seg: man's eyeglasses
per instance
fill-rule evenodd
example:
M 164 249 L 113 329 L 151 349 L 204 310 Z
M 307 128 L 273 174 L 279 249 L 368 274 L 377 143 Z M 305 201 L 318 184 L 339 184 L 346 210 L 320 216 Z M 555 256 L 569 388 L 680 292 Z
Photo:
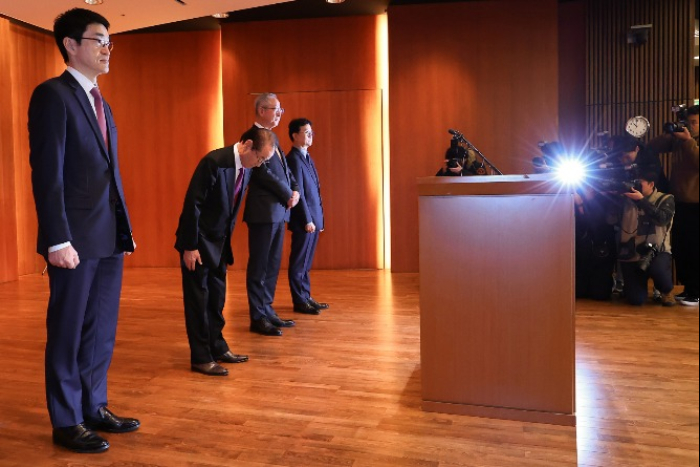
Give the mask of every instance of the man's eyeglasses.
M 284 108 L 270 107 L 262 107 L 267 110 L 272 110 L 276 113 L 283 114 L 285 113 L 285 109 Z
M 95 41 L 96 43 L 96 48 L 102 48 L 106 47 L 110 52 L 113 50 L 114 44 L 113 42 L 106 40 L 102 39 L 85 37 L 81 37 L 81 39 Z

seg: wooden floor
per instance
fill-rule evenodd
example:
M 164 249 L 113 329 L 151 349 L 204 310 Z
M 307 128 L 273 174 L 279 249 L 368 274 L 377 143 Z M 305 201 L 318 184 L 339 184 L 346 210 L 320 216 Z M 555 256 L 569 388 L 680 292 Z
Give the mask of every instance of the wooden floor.
M 44 318 L 48 294 L 46 277 L 32 276 L 0 286 L 0 466 L 68 466 L 161 467 L 268 466 L 436 467 L 659 466 L 688 467 L 698 465 L 698 309 L 677 308 L 669 310 L 653 305 L 638 310 L 611 303 L 579 302 L 577 314 L 577 364 L 578 428 L 571 428 L 425 413 L 420 410 L 420 382 L 418 276 L 372 272 L 320 272 L 313 275 L 316 299 L 331 301 L 332 309 L 319 318 L 295 316 L 299 326 L 276 339 L 249 334 L 243 273 L 230 274 L 226 335 L 234 352 L 251 354 L 251 363 L 233 367 L 231 377 L 215 379 L 190 372 L 178 270 L 127 270 L 125 277 L 118 341 L 110 377 L 110 407 L 118 414 L 140 417 L 143 429 L 135 433 L 107 436 L 113 446 L 107 454 L 88 456 L 73 454 L 52 446 L 44 398 L 43 374 Z M 286 282 L 280 281 L 278 314 L 293 317 Z

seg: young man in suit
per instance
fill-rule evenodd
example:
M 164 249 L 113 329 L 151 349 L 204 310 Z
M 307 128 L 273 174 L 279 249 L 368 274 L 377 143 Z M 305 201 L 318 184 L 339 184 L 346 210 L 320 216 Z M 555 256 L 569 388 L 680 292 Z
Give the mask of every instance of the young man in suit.
M 329 308 L 329 304 L 316 302 L 311 296 L 310 273 L 320 233 L 324 231 L 324 216 L 319 177 L 313 160 L 307 149 L 312 146 L 314 134 L 311 121 L 303 118 L 293 120 L 289 125 L 289 136 L 293 143 L 293 147 L 286 158 L 291 171 L 298 183 L 301 195 L 300 202 L 291 212 L 291 217 L 288 227 L 292 234 L 292 246 L 290 255 L 288 275 L 291 293 L 295 312 L 304 314 L 317 315 L 322 311 Z
M 55 444 L 80 453 L 104 452 L 111 446 L 95 430 L 117 433 L 133 431 L 140 427 L 139 420 L 117 417 L 107 407 L 107 374 L 114 348 L 121 290 L 124 254 L 130 254 L 135 249 L 119 171 L 116 128 L 110 107 L 102 98 L 97 87 L 97 77 L 108 72 L 112 47 L 108 33 L 109 21 L 88 9 L 74 9 L 59 15 L 54 24 L 54 37 L 67 66 L 66 72 L 39 85 L 35 90 L 30 101 L 28 121 L 33 190 L 39 225 L 37 250 L 48 262 L 50 296 L 47 313 L 46 378 L 47 401 Z
M 175 248 L 181 253 L 181 266 L 186 325 L 191 353 L 191 370 L 210 376 L 227 376 L 229 371 L 217 362 L 242 363 L 248 361 L 248 356 L 236 355 L 231 352 L 222 334 L 225 323 L 223 312 L 225 303 L 227 266 L 234 263 L 231 240 L 243 196 L 250 180 L 251 168 L 259 166 L 273 156 L 278 139 L 271 131 L 253 128 L 242 135 L 240 143 L 213 151 L 202 159 L 195 170 L 188 189 L 178 227 Z
M 288 167 L 282 150 L 277 146 L 274 154 L 269 161 L 252 171 L 244 218 L 249 230 L 249 258 L 246 281 L 251 322 L 250 331 L 266 336 L 282 336 L 281 328 L 294 327 L 294 321 L 280 319 L 272 307 L 280 269 L 285 231 L 285 222 L 289 221 L 290 210 L 299 202 L 300 195 L 298 186 Z M 263 128 L 271 130 L 277 127 L 284 112 L 276 95 L 267 92 L 258 97 L 255 103 L 256 121 L 253 128 Z

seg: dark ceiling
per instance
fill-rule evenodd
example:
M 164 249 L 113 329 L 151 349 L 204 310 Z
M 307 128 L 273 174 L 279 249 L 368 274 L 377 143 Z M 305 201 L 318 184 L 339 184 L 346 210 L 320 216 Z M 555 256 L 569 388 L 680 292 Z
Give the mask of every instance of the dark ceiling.
M 166 32 L 211 29 L 217 29 L 222 23 L 277 20 L 290 19 L 335 17 L 346 16 L 376 15 L 384 13 L 390 5 L 400 5 L 434 3 L 448 3 L 469 1 L 473 0 L 347 0 L 340 4 L 330 4 L 323 0 L 295 0 L 279 4 L 239 11 L 231 13 L 229 18 L 222 20 L 211 18 L 202 18 L 144 29 L 134 32 Z

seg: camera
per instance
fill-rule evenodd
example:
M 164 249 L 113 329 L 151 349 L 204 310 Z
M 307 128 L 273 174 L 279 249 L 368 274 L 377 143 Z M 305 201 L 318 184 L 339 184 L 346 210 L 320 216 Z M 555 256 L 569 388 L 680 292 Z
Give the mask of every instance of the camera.
M 484 163 L 477 161 L 464 144 L 461 133 L 454 130 L 449 130 L 453 136 L 450 145 L 445 154 L 444 158 L 446 162 L 446 166 L 447 170 L 439 172 L 437 176 L 456 176 L 479 175 L 486 175 L 486 168 Z M 456 173 L 449 169 L 462 169 Z
M 663 127 L 663 131 L 669 134 L 682 132 L 686 129 L 690 129 L 688 122 L 688 109 L 686 105 L 682 104 L 677 106 L 672 107 L 672 112 L 676 114 L 677 122 L 668 122 L 664 123 Z
M 596 191 L 604 193 L 626 193 L 634 189 L 638 191 L 642 191 L 640 176 L 640 169 L 638 165 L 634 164 L 627 166 L 616 160 L 610 161 L 606 160 L 598 164 L 597 168 L 592 170 L 589 177 L 591 181 L 590 182 Z
M 644 272 L 648 271 L 649 267 L 650 267 L 653 260 L 658 253 L 658 249 L 655 244 L 647 243 L 642 243 L 637 248 L 637 253 L 641 256 L 637 263 L 637 268 Z
M 451 140 L 450 147 L 446 152 L 445 156 L 445 160 L 447 160 L 447 167 L 448 169 L 461 167 L 465 168 L 467 156 L 467 151 L 464 147 L 460 145 L 458 140 L 456 137 Z

